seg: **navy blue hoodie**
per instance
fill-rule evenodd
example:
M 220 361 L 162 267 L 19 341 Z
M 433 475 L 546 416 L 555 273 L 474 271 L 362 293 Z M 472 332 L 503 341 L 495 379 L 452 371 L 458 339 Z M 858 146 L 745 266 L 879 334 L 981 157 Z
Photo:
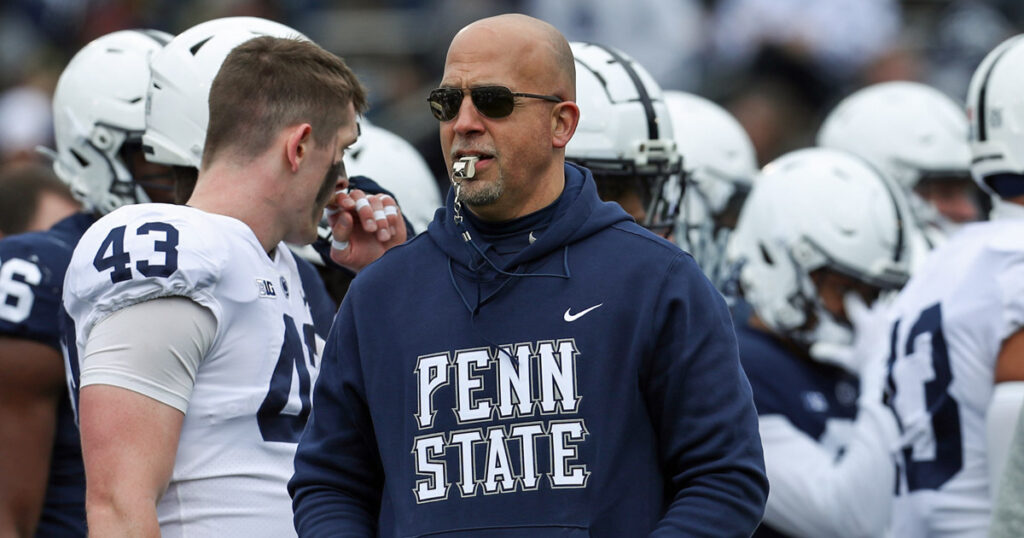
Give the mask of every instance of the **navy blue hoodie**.
M 296 454 L 296 472 L 290 484 L 299 536 L 475 536 L 526 537 L 749 536 L 760 522 L 768 490 L 750 386 L 740 367 L 734 333 L 725 304 L 688 255 L 639 226 L 615 204 L 600 202 L 589 170 L 566 164 L 566 188 L 550 211 L 550 221 L 532 231 L 522 250 L 500 253 L 470 219 L 455 225 L 452 192 L 426 233 L 393 250 L 359 274 L 346 297 L 332 327 L 314 394 L 314 409 Z

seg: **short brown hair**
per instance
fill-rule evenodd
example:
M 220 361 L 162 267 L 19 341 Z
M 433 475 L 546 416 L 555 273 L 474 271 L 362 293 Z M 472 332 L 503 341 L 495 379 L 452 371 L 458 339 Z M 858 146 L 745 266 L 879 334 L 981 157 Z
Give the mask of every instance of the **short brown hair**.
M 299 123 L 310 123 L 314 142 L 318 146 L 330 142 L 347 117 L 346 105 L 351 101 L 357 114 L 365 112 L 367 105 L 366 90 L 343 60 L 306 40 L 264 36 L 251 39 L 238 46 L 229 53 L 212 83 L 209 98 L 209 121 L 203 156 L 204 165 L 212 160 L 219 150 L 230 147 L 245 157 L 254 157 L 267 150 L 278 130 Z
M 70 190 L 53 172 L 48 166 L 34 164 L 14 165 L 0 169 L 0 237 L 26 232 L 35 217 L 39 204 L 39 200 L 48 192 L 72 202 L 77 203 Z

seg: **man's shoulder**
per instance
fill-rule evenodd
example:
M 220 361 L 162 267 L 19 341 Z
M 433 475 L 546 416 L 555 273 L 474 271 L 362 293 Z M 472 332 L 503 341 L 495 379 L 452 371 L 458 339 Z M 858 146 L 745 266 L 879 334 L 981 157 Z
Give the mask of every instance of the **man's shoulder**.
M 648 275 L 671 274 L 676 278 L 681 277 L 692 285 L 700 284 L 713 288 L 694 258 L 673 242 L 657 235 L 632 221 L 624 221 L 612 225 L 594 236 L 599 251 L 615 255 L 617 264 L 624 268 L 630 266 L 638 269 Z M 654 285 L 662 281 L 655 279 L 648 279 Z
M 0 334 L 41 341 L 56 347 L 56 328 L 65 272 L 69 262 L 74 244 L 56 234 L 47 231 L 22 234 L 0 240 L 0 296 L 6 299 L 0 305 Z
M 38 231 L 11 236 L 0 240 L 0 264 L 6 261 L 16 259 L 26 260 L 40 267 L 45 266 L 60 272 L 57 276 L 59 280 L 63 280 L 63 271 L 67 266 L 76 243 L 74 239 L 50 231 Z
M 1016 289 L 1015 282 L 1024 282 L 1024 244 L 1021 240 L 1024 235 L 1024 221 L 1001 220 L 968 225 L 939 248 L 933 251 L 900 293 L 893 310 L 898 314 L 917 314 L 922 309 L 941 302 L 959 303 L 964 302 L 975 304 L 988 293 L 999 288 Z M 998 294 L 990 296 L 996 300 Z
M 675 243 L 654 233 L 633 221 L 625 220 L 609 225 L 603 232 L 607 235 L 603 237 L 613 237 L 628 244 L 641 251 L 650 253 L 652 255 L 672 255 L 682 251 Z
M 194 297 L 215 284 L 230 261 L 239 259 L 240 248 L 252 248 L 242 236 L 237 237 L 226 217 L 208 214 L 192 208 L 162 204 L 142 204 L 120 208 L 97 221 L 85 234 L 76 249 L 67 273 L 64 297 L 72 316 L 93 310 L 111 312 L 128 305 L 163 296 L 179 296 Z
M 163 222 L 172 224 L 176 227 L 189 228 L 207 228 L 206 232 L 216 232 L 208 228 L 217 226 L 217 221 L 228 217 L 205 212 L 188 206 L 157 203 L 147 203 L 123 206 L 103 216 L 90 226 L 87 235 L 95 235 L 101 232 L 124 226 L 132 226 L 139 227 L 151 222 L 156 223 Z
M 122 257 L 126 250 L 137 250 L 139 255 L 164 255 L 168 264 L 173 264 L 183 251 L 193 251 L 201 255 L 216 258 L 224 257 L 216 254 L 251 245 L 242 232 L 245 228 L 244 224 L 232 218 L 209 213 L 186 206 L 153 203 L 124 206 L 100 218 L 86 231 L 75 250 L 75 264 L 83 256 L 89 257 L 87 261 L 101 263 L 104 256 Z M 140 260 L 143 267 L 150 265 L 149 260 Z

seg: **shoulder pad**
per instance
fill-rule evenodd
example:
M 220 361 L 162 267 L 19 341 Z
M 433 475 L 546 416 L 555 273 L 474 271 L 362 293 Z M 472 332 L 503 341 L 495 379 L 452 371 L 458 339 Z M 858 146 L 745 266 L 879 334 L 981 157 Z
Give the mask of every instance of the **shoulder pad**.
M 99 319 L 124 307 L 151 299 L 168 296 L 185 296 L 205 305 L 209 303 L 209 289 L 217 283 L 230 254 L 229 237 L 222 233 L 225 223 L 216 216 L 189 207 L 160 204 L 141 204 L 122 207 L 99 220 L 86 232 L 75 251 L 68 270 L 64 297 L 67 310 L 80 329 L 86 331 Z

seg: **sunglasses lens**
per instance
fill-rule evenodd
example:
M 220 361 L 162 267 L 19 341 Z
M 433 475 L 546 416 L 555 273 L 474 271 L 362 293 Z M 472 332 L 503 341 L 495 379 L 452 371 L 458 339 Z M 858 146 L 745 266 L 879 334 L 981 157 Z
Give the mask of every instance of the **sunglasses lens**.
M 471 98 L 474 105 L 478 111 L 487 117 L 494 119 L 507 117 L 512 113 L 515 104 L 513 92 L 508 88 L 497 86 L 490 87 L 479 87 L 470 89 Z M 454 88 L 440 88 L 431 91 L 428 98 L 431 111 L 435 118 L 441 121 L 450 121 L 457 115 L 463 99 L 463 90 Z
M 463 94 L 460 89 L 446 88 L 432 90 L 429 95 L 428 100 L 431 110 L 435 118 L 441 121 L 449 121 L 455 117 L 461 104 Z
M 490 118 L 494 119 L 507 117 L 512 113 L 514 106 L 514 97 L 512 93 L 507 87 L 481 87 L 470 89 L 471 97 L 474 105 L 481 113 Z

